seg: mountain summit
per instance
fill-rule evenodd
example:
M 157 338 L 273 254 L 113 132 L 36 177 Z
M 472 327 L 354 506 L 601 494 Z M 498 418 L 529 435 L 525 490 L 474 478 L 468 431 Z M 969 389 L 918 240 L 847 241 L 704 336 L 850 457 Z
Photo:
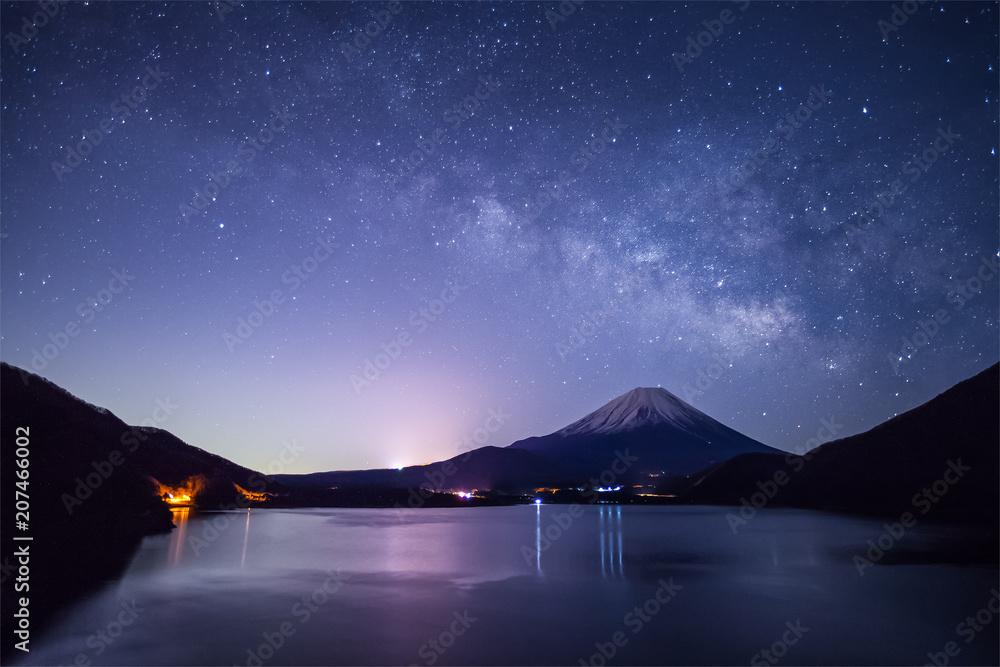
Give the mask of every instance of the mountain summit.
M 724 425 L 662 388 L 637 387 L 563 428 L 546 436 L 526 438 L 505 447 L 487 446 L 432 464 L 395 469 L 323 472 L 306 475 L 277 475 L 274 479 L 285 486 L 327 489 L 331 487 L 357 488 L 368 487 L 387 488 L 486 489 L 527 492 L 539 487 L 567 488 L 580 486 L 594 479 L 604 480 L 613 471 L 615 486 L 645 488 L 669 480 L 687 476 L 743 453 L 785 453 L 760 443 Z
M 647 425 L 658 424 L 670 424 L 681 428 L 692 427 L 705 420 L 710 418 L 663 388 L 649 388 L 637 387 L 577 421 L 556 432 L 556 435 L 610 434 L 628 431 Z
M 637 457 L 635 468 L 622 481 L 643 477 L 641 472 L 661 474 L 667 477 L 683 477 L 743 453 L 784 453 L 754 440 L 724 425 L 662 388 L 646 388 L 638 387 L 616 398 L 575 422 L 547 436 L 528 438 L 514 443 L 508 448 L 526 450 L 578 476 L 598 474 L 612 465 L 618 452 L 628 451 L 630 456 Z

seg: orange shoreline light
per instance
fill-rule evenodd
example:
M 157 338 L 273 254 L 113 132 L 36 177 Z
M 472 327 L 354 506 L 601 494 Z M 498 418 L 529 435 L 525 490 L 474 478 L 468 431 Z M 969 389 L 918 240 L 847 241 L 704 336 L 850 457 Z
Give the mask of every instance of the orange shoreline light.
M 269 497 L 273 497 L 275 495 L 265 492 L 261 492 L 261 493 L 249 491 L 234 483 L 234 485 L 238 491 L 238 492 L 242 494 L 246 500 L 251 501 L 262 502 L 266 501 Z
M 157 495 L 171 506 L 181 507 L 194 505 L 196 495 L 202 488 L 206 482 L 205 478 L 201 475 L 195 475 L 183 481 L 179 486 L 171 487 L 163 484 L 154 478 L 151 478 L 157 488 Z

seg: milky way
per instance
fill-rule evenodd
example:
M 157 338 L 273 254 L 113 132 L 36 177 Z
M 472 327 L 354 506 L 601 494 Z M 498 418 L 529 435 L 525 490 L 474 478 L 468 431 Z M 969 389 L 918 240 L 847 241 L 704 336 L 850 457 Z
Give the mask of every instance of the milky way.
M 831 418 L 841 436 L 864 431 L 998 361 L 998 20 L 996 3 L 609 3 L 570 1 L 560 3 L 8 3 L 2 5 L 2 358 L 48 378 L 131 423 L 153 423 L 194 444 L 249 466 L 287 472 L 403 465 L 444 458 L 495 414 L 489 445 L 552 432 L 636 386 L 662 386 L 716 419 L 771 446 L 800 451 Z

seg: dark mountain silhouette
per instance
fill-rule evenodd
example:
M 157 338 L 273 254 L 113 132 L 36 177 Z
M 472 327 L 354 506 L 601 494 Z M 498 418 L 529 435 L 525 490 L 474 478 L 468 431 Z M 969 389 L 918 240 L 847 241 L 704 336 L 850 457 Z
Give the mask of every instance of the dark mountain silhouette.
M 622 479 L 629 483 L 645 472 L 663 473 L 668 477 L 683 477 L 738 455 L 751 452 L 781 454 L 779 450 L 764 445 L 720 423 L 662 388 L 635 388 L 572 424 L 547 436 L 529 438 L 513 443 L 508 449 L 528 451 L 550 461 L 576 478 L 594 479 L 613 464 L 618 452 L 628 451 L 636 460 Z
M 97 585 L 120 574 L 143 536 L 172 529 L 171 514 L 163 493 L 190 493 L 190 502 L 200 508 L 264 505 L 431 506 L 513 502 L 494 492 L 519 493 L 542 487 L 584 486 L 610 469 L 625 490 L 608 498 L 627 502 L 630 482 L 653 470 L 673 479 L 679 502 L 738 505 L 764 488 L 774 489 L 766 504 L 888 516 L 920 508 L 914 498 L 930 488 L 934 500 L 923 496 L 937 520 L 976 521 L 996 533 L 1000 464 L 1000 375 L 997 364 L 932 400 L 865 433 L 829 443 L 799 457 L 782 453 L 728 428 L 664 390 L 636 388 L 554 434 L 522 440 L 505 448 L 485 447 L 440 462 L 396 470 L 345 471 L 268 477 L 186 443 L 162 429 L 129 426 L 110 412 L 80 400 L 44 378 L 0 363 L 1 427 L 4 447 L 12 457 L 19 426 L 28 428 L 30 521 L 32 578 L 30 592 L 33 628 L 41 628 L 59 609 Z M 3 609 L 15 609 L 12 580 L 18 571 L 10 538 L 0 558 Z M 460 503 L 447 493 L 413 495 L 419 488 L 435 490 L 493 490 L 491 497 Z M 13 492 L 19 468 L 8 463 L 0 467 L 0 487 Z M 13 645 L 12 614 L 4 614 L 2 656 L 9 655 Z M 15 524 L 15 502 L 0 503 L 0 519 L 9 532 Z
M 529 492 L 537 487 L 570 482 L 566 473 L 546 459 L 526 451 L 518 451 L 490 446 L 486 446 L 456 456 L 444 461 L 395 469 L 381 469 L 325 472 L 300 475 L 275 475 L 275 480 L 292 489 L 308 487 L 376 487 L 384 489 L 424 488 L 436 491 L 491 490 L 514 493 Z
M 0 516 L 8 537 L 0 560 L 3 609 L 14 610 L 13 598 L 24 595 L 11 585 L 19 564 L 11 556 L 17 547 L 29 544 L 31 575 L 29 595 L 32 627 L 38 629 L 52 612 L 103 581 L 114 578 L 124 569 L 143 536 L 172 529 L 171 513 L 156 482 L 173 487 L 193 479 L 199 488 L 193 502 L 204 508 L 228 503 L 249 504 L 235 486 L 258 492 L 280 493 L 280 486 L 253 471 L 185 443 L 163 429 L 130 426 L 108 411 L 85 402 L 41 377 L 3 363 L 0 367 L 0 393 L 3 399 L 0 427 L 7 459 L 0 467 L 0 487 L 9 495 L 0 506 Z M 14 491 L 18 467 L 13 465 L 17 428 L 27 428 L 29 472 L 25 488 L 29 503 L 27 535 L 33 538 L 29 543 L 9 540 L 15 521 Z M 3 655 L 12 649 L 12 612 L 3 616 Z
M 251 492 L 279 492 L 281 488 L 263 475 L 187 443 L 165 430 L 143 426 L 129 426 L 108 410 L 86 403 L 48 380 L 5 364 L 0 364 L 0 385 L 3 391 L 3 422 L 31 427 L 31 460 L 40 470 L 33 471 L 32 480 L 50 503 L 36 507 L 37 511 L 76 517 L 112 512 L 125 516 L 134 507 L 163 509 L 153 480 L 167 486 L 178 486 L 188 479 L 199 475 L 204 481 L 195 500 L 197 505 L 207 507 L 240 500 L 236 484 Z
M 682 477 L 745 452 L 779 452 L 726 427 L 663 389 L 637 388 L 619 397 L 578 421 L 548 436 L 528 438 L 503 448 L 489 446 L 467 452 L 442 462 L 404 468 L 329 472 L 300 475 L 279 475 L 274 478 L 289 488 L 347 487 L 420 488 L 436 490 L 490 489 L 514 493 L 529 493 L 539 487 L 576 487 L 589 484 L 614 466 L 616 484 L 628 484 L 647 470 Z M 628 464 L 615 462 L 624 458 L 627 451 Z
M 801 456 L 746 453 L 693 476 L 691 485 L 680 495 L 686 502 L 739 505 L 778 478 L 782 480 L 767 506 L 784 506 L 891 516 L 907 511 L 922 515 L 941 520 L 983 521 L 994 526 L 997 522 L 1000 478 L 1000 372 L 996 364 L 981 373 L 958 384 L 933 399 L 866 432 L 824 444 Z M 932 496 L 920 497 L 926 487 Z

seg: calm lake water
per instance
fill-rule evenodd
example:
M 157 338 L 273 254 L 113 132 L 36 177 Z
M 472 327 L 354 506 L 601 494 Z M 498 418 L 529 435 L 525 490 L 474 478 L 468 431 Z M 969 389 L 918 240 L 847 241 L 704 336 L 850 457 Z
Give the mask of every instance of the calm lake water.
M 337 509 L 257 510 L 176 517 L 181 525 L 170 534 L 146 539 L 124 576 L 70 609 L 48 633 L 36 638 L 24 664 L 208 665 L 415 664 L 595 664 L 623 664 L 923 664 L 953 641 L 959 652 L 947 664 L 998 664 L 998 619 L 992 617 L 971 637 L 956 626 L 986 607 L 998 582 L 996 568 L 942 565 L 870 566 L 861 577 L 851 558 L 884 532 L 880 522 L 793 510 L 763 510 L 734 534 L 725 517 L 730 508 L 585 506 L 577 517 L 568 515 L 569 506 L 545 505 L 433 510 Z M 944 530 L 918 525 L 907 532 L 895 549 L 916 548 L 948 537 Z

